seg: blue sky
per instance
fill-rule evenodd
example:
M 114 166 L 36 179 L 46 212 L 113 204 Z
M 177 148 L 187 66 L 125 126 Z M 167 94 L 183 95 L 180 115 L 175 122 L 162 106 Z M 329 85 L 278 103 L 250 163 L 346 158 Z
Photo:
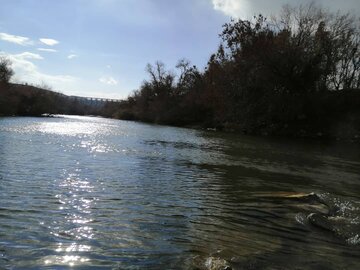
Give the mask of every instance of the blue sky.
M 12 62 L 16 75 L 13 81 L 50 85 L 53 89 L 69 95 L 78 95 L 95 97 L 124 98 L 133 90 L 137 89 L 147 77 L 145 70 L 146 64 L 161 60 L 169 69 L 173 69 L 179 59 L 185 57 L 202 69 L 206 64 L 209 57 L 216 49 L 220 41 L 218 37 L 222 24 L 228 22 L 231 17 L 249 18 L 256 13 L 274 14 L 286 3 L 294 4 L 305 3 L 309 1 L 281 0 L 80 0 L 2 0 L 0 11 L 0 55 L 8 57 Z M 340 9 L 360 13 L 360 0 L 317 0 L 323 7 L 335 10 Z

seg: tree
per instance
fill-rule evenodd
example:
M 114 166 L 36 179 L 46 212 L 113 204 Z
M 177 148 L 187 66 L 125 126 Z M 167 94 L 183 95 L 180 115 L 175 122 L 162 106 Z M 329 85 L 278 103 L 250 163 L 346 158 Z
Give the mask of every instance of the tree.
M 162 91 L 170 90 L 172 87 L 174 80 L 175 76 L 170 71 L 166 71 L 164 63 L 157 61 L 153 67 L 151 64 L 147 64 L 146 69 L 146 70 L 150 76 L 151 80 L 150 82 L 153 86 L 155 89 L 156 94 L 163 94 Z M 165 94 L 167 94 L 166 91 Z
M 348 14 L 331 13 L 318 7 L 314 2 L 296 7 L 285 6 L 278 16 L 271 19 L 266 18 L 260 14 L 249 20 L 232 20 L 224 25 L 220 34 L 221 42 L 216 52 L 212 54 L 205 69 L 201 72 L 186 59 L 180 59 L 176 66 L 177 73 L 166 70 L 163 63 L 157 62 L 153 65 L 148 64 L 146 69 L 150 78 L 145 80 L 139 90 L 122 103 L 119 112 L 120 117 L 152 122 L 181 125 L 195 124 L 207 127 L 215 127 L 242 130 L 249 133 L 290 133 L 297 130 L 319 130 L 319 126 L 324 126 L 319 119 L 326 118 L 330 128 L 331 116 L 339 110 L 345 111 L 354 106 L 352 110 L 358 112 L 358 104 L 356 99 L 350 100 L 351 93 L 360 88 L 360 21 Z M 343 98 L 338 102 L 335 96 Z M 351 91 L 332 91 L 346 89 Z
M 11 61 L 6 58 L 2 57 L 0 57 L 0 82 L 3 82 L 8 83 L 13 75 L 14 75 L 14 73 L 11 67 Z
M 325 12 L 313 2 L 307 5 L 296 7 L 284 6 L 279 18 L 273 18 L 272 22 L 276 31 L 286 31 L 290 33 L 289 44 L 293 50 L 295 49 L 302 54 L 296 63 L 296 70 L 301 71 L 302 75 L 312 75 L 310 77 L 306 76 L 301 80 L 317 81 L 313 86 L 317 90 L 322 90 L 326 89 L 333 90 L 356 88 L 360 87 L 360 21 L 355 17 L 349 14 L 333 13 Z M 292 58 L 298 54 L 292 52 Z
M 176 66 L 176 67 L 180 72 L 180 73 L 176 87 L 177 89 L 177 95 L 181 95 L 180 96 L 184 95 L 194 88 L 196 84 L 201 76 L 201 75 L 196 66 L 194 65 L 192 66 L 189 60 L 183 58 L 179 60 Z

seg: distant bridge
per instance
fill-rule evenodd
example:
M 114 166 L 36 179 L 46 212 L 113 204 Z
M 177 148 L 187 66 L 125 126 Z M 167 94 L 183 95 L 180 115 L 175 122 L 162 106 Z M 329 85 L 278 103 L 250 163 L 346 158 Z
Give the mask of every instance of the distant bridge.
M 123 101 L 119 99 L 95 98 L 91 97 L 70 96 L 69 96 L 70 99 L 75 100 L 80 103 L 83 104 L 91 106 L 102 106 L 106 104 L 104 103 L 115 103 Z

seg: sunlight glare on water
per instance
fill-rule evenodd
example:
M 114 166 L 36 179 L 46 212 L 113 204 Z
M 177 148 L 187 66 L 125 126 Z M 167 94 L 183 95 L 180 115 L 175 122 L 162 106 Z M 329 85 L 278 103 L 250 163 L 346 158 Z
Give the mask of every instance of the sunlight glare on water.
M 54 134 L 71 136 L 86 135 L 94 135 L 102 133 L 106 133 L 108 128 L 105 124 L 98 121 L 98 118 L 91 117 L 65 116 L 59 115 L 56 117 L 62 117 L 68 121 L 46 122 L 40 123 L 38 129 L 40 132 Z M 88 121 L 83 121 L 85 119 Z
M 48 255 L 43 258 L 44 265 L 48 266 L 55 265 L 66 265 L 71 266 L 82 265 L 90 260 L 82 254 L 91 252 L 92 249 L 90 245 L 80 243 L 84 239 L 88 240 L 94 238 L 94 231 L 90 224 L 93 222 L 91 209 L 96 200 L 91 194 L 94 187 L 91 185 L 89 180 L 80 178 L 81 169 L 75 169 L 75 173 L 68 173 L 65 169 L 63 175 L 68 176 L 63 179 L 55 182 L 59 185 L 56 189 L 59 193 L 54 196 L 58 199 L 59 205 L 58 210 L 60 215 L 64 216 L 64 220 L 54 223 L 48 227 L 50 234 L 56 237 L 59 241 L 54 246 L 54 252 L 60 255 Z M 79 166 L 79 162 L 77 162 L 75 166 Z M 70 242 L 75 240 L 78 242 Z

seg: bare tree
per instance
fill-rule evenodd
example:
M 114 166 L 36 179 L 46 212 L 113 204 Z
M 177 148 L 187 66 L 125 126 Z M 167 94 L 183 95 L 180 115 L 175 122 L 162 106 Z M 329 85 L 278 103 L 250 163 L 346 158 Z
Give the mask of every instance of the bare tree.
M 171 87 L 172 88 L 175 77 L 175 76 L 172 72 L 168 71 L 165 70 L 165 66 L 163 62 L 157 61 L 153 67 L 151 64 L 147 64 L 146 69 L 151 78 L 151 82 L 150 83 L 158 90 L 165 90 L 165 87 L 168 91 Z
M 337 90 L 341 89 L 358 88 L 360 81 L 360 22 L 354 17 L 349 14 L 342 15 L 338 13 L 333 16 L 329 24 L 329 30 L 331 42 L 331 52 L 333 64 L 333 67 L 328 77 L 328 83 L 330 87 Z
M 349 14 L 333 13 L 324 10 L 315 4 L 315 1 L 309 4 L 296 7 L 292 7 L 288 5 L 284 6 L 280 16 L 272 19 L 273 26 L 276 31 L 280 32 L 285 30 L 291 33 L 291 45 L 302 49 L 307 55 L 312 57 L 319 66 L 323 75 L 320 83 L 321 87 L 325 87 L 336 90 L 354 88 L 358 88 L 360 84 L 360 23 L 359 19 Z

